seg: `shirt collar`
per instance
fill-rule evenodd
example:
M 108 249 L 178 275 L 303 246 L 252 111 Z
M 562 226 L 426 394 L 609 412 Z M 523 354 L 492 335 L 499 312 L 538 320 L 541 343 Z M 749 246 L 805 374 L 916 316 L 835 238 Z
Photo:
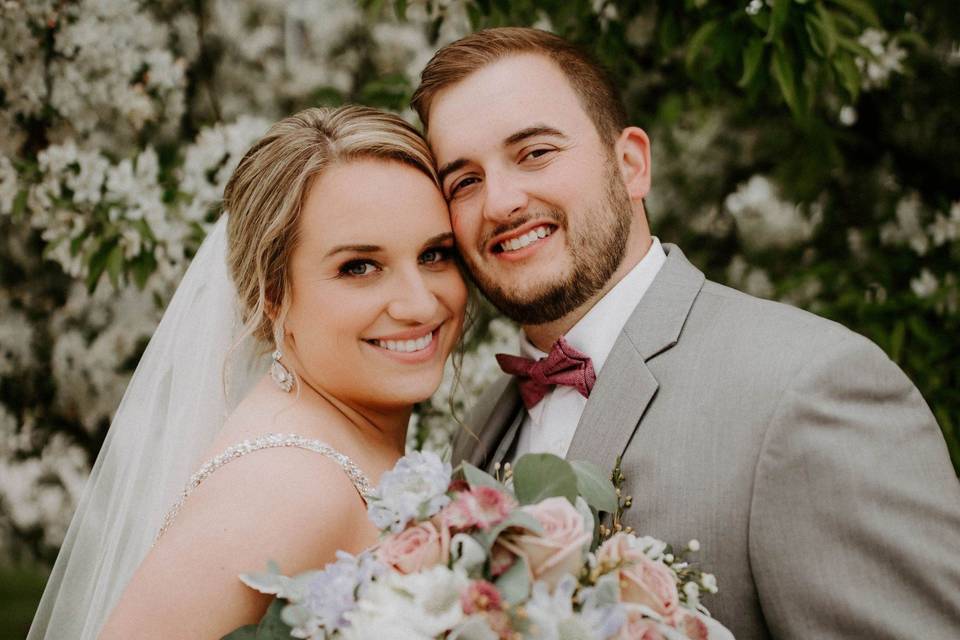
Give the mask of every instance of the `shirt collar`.
M 658 238 L 653 236 L 651 246 L 643 258 L 564 335 L 566 341 L 574 348 L 590 357 L 595 371 L 599 373 L 622 329 L 666 260 L 666 255 Z M 524 333 L 520 335 L 520 350 L 522 355 L 534 359 L 540 359 L 546 355 L 529 341 Z

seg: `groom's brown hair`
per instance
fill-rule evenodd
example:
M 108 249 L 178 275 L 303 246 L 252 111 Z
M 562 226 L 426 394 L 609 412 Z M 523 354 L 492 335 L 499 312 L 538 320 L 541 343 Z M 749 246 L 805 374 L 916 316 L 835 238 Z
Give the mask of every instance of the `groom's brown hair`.
M 626 113 L 617 87 L 605 69 L 586 52 L 561 37 L 538 29 L 515 27 L 484 29 L 439 49 L 421 73 L 421 83 L 412 96 L 411 104 L 418 114 L 426 131 L 429 127 L 429 115 L 431 104 L 437 94 L 487 65 L 512 55 L 534 54 L 543 55 L 559 67 L 576 93 L 583 109 L 593 122 L 599 134 L 604 141 L 612 144 L 627 125 Z

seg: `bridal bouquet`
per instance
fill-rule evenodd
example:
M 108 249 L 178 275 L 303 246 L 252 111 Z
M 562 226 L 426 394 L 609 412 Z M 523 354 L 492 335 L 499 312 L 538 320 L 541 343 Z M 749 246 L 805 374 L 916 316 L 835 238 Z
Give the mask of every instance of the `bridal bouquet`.
M 629 502 L 598 467 L 584 462 L 569 462 L 549 454 L 526 454 L 499 479 L 465 463 L 454 480 L 451 466 L 432 453 L 415 452 L 403 458 L 385 475 L 368 507 L 370 519 L 383 531 L 379 545 L 356 556 L 340 552 L 337 560 L 322 569 L 287 578 L 273 565 L 268 572 L 240 576 L 249 587 L 277 597 L 261 623 L 236 630 L 224 640 L 297 638 L 358 640 L 446 638 L 464 640 L 535 639 L 586 639 L 701 640 L 732 636 L 698 604 L 701 593 L 717 591 L 714 577 L 690 567 L 684 556 L 700 547 L 695 540 L 678 553 L 657 539 L 636 536 L 618 522 Z M 599 524 L 601 511 L 613 515 L 610 528 Z M 622 475 L 615 469 L 613 478 L 622 484 Z

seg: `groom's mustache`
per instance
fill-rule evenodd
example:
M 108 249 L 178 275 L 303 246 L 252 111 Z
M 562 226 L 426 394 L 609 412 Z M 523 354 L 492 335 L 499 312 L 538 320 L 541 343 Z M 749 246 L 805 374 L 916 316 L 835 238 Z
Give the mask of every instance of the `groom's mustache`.
M 482 237 L 478 248 L 480 253 L 483 254 L 493 238 L 503 234 L 508 233 L 525 225 L 534 220 L 549 220 L 561 228 L 566 228 L 567 218 L 566 213 L 559 209 L 548 210 L 528 213 L 523 216 L 497 226 Z

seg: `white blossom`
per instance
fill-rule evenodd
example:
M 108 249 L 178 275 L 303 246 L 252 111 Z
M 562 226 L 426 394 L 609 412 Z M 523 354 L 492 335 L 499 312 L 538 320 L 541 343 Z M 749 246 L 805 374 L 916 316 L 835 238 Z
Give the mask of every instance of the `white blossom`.
M 370 499 L 368 509 L 370 518 L 379 529 L 400 532 L 412 518 L 425 519 L 435 514 L 450 501 L 447 491 L 451 480 L 452 470 L 450 463 L 442 461 L 436 453 L 429 451 L 414 451 L 402 457 L 393 468 L 382 475 L 374 497 Z
M 883 225 L 880 230 L 880 239 L 883 244 L 895 246 L 906 244 L 920 256 L 926 255 L 930 247 L 930 240 L 923 227 L 921 219 L 923 214 L 922 203 L 918 193 L 912 193 L 898 201 L 896 208 L 896 222 L 890 222 Z
M 441 565 L 425 571 L 407 575 L 392 572 L 372 584 L 358 603 L 357 607 L 345 615 L 352 625 L 340 632 L 345 640 L 371 640 L 389 637 L 401 640 L 428 640 L 454 628 L 465 618 L 460 602 L 460 594 L 467 586 L 469 581 L 465 575 Z
M 9 158 L 4 155 L 0 154 L 0 215 L 6 214 L 10 214 L 13 208 L 14 202 L 19 192 L 19 182 L 17 173 Z
M 911 289 L 916 296 L 920 298 L 928 298 L 938 291 L 939 286 L 939 282 L 936 276 L 928 269 L 924 267 L 919 276 L 911 280 L 910 285 Z
M 844 105 L 840 110 L 838 116 L 840 123 L 847 127 L 854 125 L 857 121 L 858 117 L 858 113 L 855 107 L 851 105 Z
M 935 248 L 948 243 L 957 241 L 960 237 L 960 200 L 953 203 L 948 214 L 938 213 L 933 222 L 926 228 Z
M 737 191 L 726 197 L 725 206 L 735 219 L 739 235 L 746 245 L 754 249 L 783 248 L 794 246 L 808 240 L 813 234 L 822 216 L 819 207 L 813 206 L 809 216 L 798 205 L 781 199 L 777 189 L 769 179 L 761 175 L 754 175 L 747 183 L 739 186 Z
M 862 74 L 862 89 L 869 90 L 886 86 L 892 74 L 905 72 L 902 63 L 907 54 L 894 38 L 890 38 L 887 32 L 869 27 L 858 37 L 858 42 L 870 52 L 870 58 L 856 57 L 856 63 Z

